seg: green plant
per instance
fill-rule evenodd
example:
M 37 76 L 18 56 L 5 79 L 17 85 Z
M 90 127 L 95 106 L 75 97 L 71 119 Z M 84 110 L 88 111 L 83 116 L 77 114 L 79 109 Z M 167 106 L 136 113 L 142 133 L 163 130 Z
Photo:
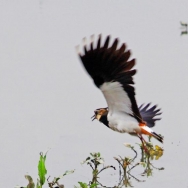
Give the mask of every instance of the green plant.
M 161 157 L 162 157 L 164 151 L 160 146 L 156 145 L 154 146 L 152 142 L 151 143 L 151 138 L 149 138 L 149 142 L 146 142 L 146 145 L 145 145 L 147 149 L 147 152 L 144 150 L 142 145 L 139 145 L 141 150 L 141 161 L 144 168 L 145 168 L 143 173 L 142 174 L 143 176 L 147 175 L 147 177 L 150 176 L 152 176 L 153 172 L 153 169 L 164 170 L 163 166 L 162 168 L 158 168 L 154 167 L 152 163 L 151 164 L 151 160 L 157 160 Z
M 97 183 L 93 183 L 89 185 L 87 183 L 79 182 L 78 182 L 80 186 L 79 187 L 75 186 L 75 188 L 93 188 L 97 187 L 98 184 Z
M 42 152 L 40 154 L 40 158 L 38 164 L 38 173 L 39 179 L 37 179 L 37 183 L 35 187 L 35 184 L 31 176 L 29 175 L 25 175 L 25 177 L 28 181 L 29 182 L 27 186 L 25 187 L 19 187 L 22 188 L 42 188 L 45 183 L 46 179 L 47 171 L 45 163 L 46 162 L 47 152 L 46 153 L 44 156 Z M 62 175 L 58 177 L 54 177 L 53 181 L 51 182 L 49 182 L 50 175 L 48 178 L 48 180 L 47 178 L 49 188 L 54 188 L 53 186 L 57 185 L 60 188 L 64 188 L 64 185 L 60 185 L 58 181 L 65 176 L 69 174 L 75 173 L 74 172 L 74 170 L 70 170 L 72 171 L 67 171 Z
M 141 162 L 134 163 L 134 161 L 137 157 L 137 153 L 133 146 L 129 144 L 124 144 L 124 145 L 132 150 L 135 154 L 136 155 L 132 158 L 128 157 L 124 157 L 118 156 L 120 157 L 114 157 L 114 158 L 119 164 L 119 177 L 120 177 L 118 186 L 116 187 L 124 187 L 122 186 L 129 187 L 133 187 L 130 180 L 132 179 L 130 178 L 133 178 L 139 182 L 143 182 L 145 180 L 140 180 L 131 174 L 131 171 L 136 167 L 141 164 L 139 163 Z M 123 172 L 122 174 L 121 170 L 122 168 Z
M 165 168 L 158 168 L 154 166 L 151 162 L 153 160 L 159 160 L 162 156 L 164 151 L 161 147 L 157 145 L 153 145 L 150 137 L 148 142 L 138 144 L 140 148 L 141 152 L 141 159 L 139 160 L 136 158 L 138 157 L 137 150 L 132 145 L 128 144 L 123 144 L 129 148 L 136 154 L 132 157 L 126 157 L 128 156 L 123 157 L 119 156 L 113 158 L 118 162 L 119 166 L 119 181 L 118 185 L 112 186 L 111 187 L 115 188 L 128 187 L 132 187 L 131 178 L 139 182 L 143 182 L 146 180 L 141 180 L 136 177 L 133 173 L 133 169 L 140 165 L 145 169 L 141 176 L 152 176 L 154 169 L 161 170 Z M 47 155 L 47 151 L 45 154 L 41 153 L 38 164 L 38 176 L 36 184 L 34 183 L 33 178 L 29 175 L 24 175 L 28 182 L 28 185 L 25 187 L 16 187 L 19 188 L 43 188 L 46 182 L 49 188 L 64 188 L 64 185 L 59 183 L 60 179 L 69 174 L 74 173 L 75 170 L 67 171 L 62 175 L 58 177 L 54 177 L 52 181 L 50 181 L 50 175 L 46 180 L 47 174 L 46 161 Z M 115 167 L 110 165 L 108 166 L 104 166 L 104 160 L 99 152 L 93 152 L 81 163 L 89 165 L 92 170 L 92 175 L 91 179 L 88 183 L 82 182 L 78 182 L 79 185 L 74 188 L 90 188 L 105 187 L 99 181 L 99 177 L 100 173 L 110 168 L 116 169 Z
M 98 180 L 99 177 L 98 176 L 101 172 L 109 168 L 114 168 L 112 169 L 116 170 L 114 166 L 108 165 L 110 166 L 103 166 L 103 167 L 99 169 L 99 165 L 100 167 L 103 163 L 104 165 L 104 159 L 102 158 L 100 153 L 98 152 L 93 152 L 95 153 L 90 153 L 90 156 L 86 158 L 87 159 L 83 161 L 82 164 L 86 164 L 85 163 L 91 167 L 92 171 L 92 179 L 89 183 L 88 185 L 84 183 L 80 182 L 79 183 L 81 187 L 82 185 L 82 188 L 87 185 L 90 188 L 96 187 L 99 183 L 100 186 L 101 184 Z

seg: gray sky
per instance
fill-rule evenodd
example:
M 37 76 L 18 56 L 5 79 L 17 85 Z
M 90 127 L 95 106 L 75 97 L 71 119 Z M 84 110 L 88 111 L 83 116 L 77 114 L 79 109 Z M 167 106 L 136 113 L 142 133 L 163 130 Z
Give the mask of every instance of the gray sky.
M 121 42 L 125 42 L 132 53 L 132 57 L 137 59 L 137 66 L 138 72 L 135 77 L 137 98 L 138 104 L 149 102 L 159 105 L 163 112 L 162 121 L 158 122 L 155 131 L 165 136 L 164 146 L 165 151 L 164 155 L 155 165 L 166 167 L 164 172 L 155 171 L 154 177 L 148 179 L 145 183 L 140 184 L 132 183 L 138 187 L 178 187 L 188 187 L 188 181 L 186 177 L 188 152 L 187 151 L 187 109 L 188 103 L 187 99 L 188 93 L 187 85 L 188 77 L 188 52 L 188 36 L 180 36 L 180 21 L 188 22 L 188 0 L 175 1 L 171 0 L 165 1 L 135 1 L 121 0 L 115 1 L 103 0 L 87 1 L 29 0 L 5 1 L 1 0 L 0 5 L 0 124 L 1 128 L 0 145 L 1 151 L 0 170 L 0 187 L 13 187 L 17 185 L 26 185 L 27 181 L 23 177 L 28 173 L 36 179 L 37 175 L 37 167 L 39 152 L 51 149 L 48 154 L 47 162 L 48 170 L 51 176 L 58 176 L 66 170 L 76 168 L 76 173 L 65 178 L 64 182 L 67 187 L 72 187 L 79 181 L 88 181 L 90 177 L 87 172 L 88 168 L 80 166 L 80 162 L 88 156 L 89 152 L 100 151 L 106 160 L 107 164 L 115 163 L 113 157 L 119 155 L 133 155 L 130 151 L 123 146 L 124 142 L 135 144 L 139 140 L 126 134 L 119 134 L 108 129 L 97 121 L 91 122 L 90 118 L 96 108 L 105 107 L 106 103 L 100 91 L 96 89 L 91 80 L 81 65 L 75 50 L 75 46 L 82 43 L 82 38 L 100 34 L 104 36 L 111 34 L 112 38 L 119 37 Z M 117 176 L 111 178 L 111 186 Z

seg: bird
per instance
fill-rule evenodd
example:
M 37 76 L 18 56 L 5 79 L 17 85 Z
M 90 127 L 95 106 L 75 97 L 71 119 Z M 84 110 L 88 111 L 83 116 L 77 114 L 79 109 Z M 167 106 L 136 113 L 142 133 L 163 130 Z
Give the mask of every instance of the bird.
M 100 108 L 94 111 L 93 120 L 97 119 L 111 129 L 118 132 L 123 133 L 128 133 L 131 135 L 139 137 L 143 145 L 144 145 L 145 140 L 142 135 L 147 135 L 153 137 L 162 143 L 163 143 L 163 137 L 160 135 L 154 132 L 151 128 L 155 125 L 155 121 L 161 119 L 153 117 L 161 114 L 160 109 L 156 109 L 156 105 L 148 109 L 150 102 L 144 108 L 142 104 L 138 109 L 138 107 L 135 96 L 135 91 L 133 77 L 136 73 L 136 69 L 133 69 L 135 65 L 135 59 L 130 59 L 131 53 L 127 48 L 126 44 L 122 43 L 118 49 L 119 39 L 116 37 L 110 46 L 110 35 L 108 35 L 102 45 L 102 37 L 100 33 L 97 40 L 95 44 L 92 36 L 89 46 L 85 41 L 83 47 L 83 52 L 80 52 L 78 46 L 77 49 L 78 55 L 86 71 L 91 77 L 96 87 L 100 89 L 106 100 L 108 108 Z
M 140 105 L 139 108 L 140 113 L 143 119 L 147 124 L 148 127 L 150 128 L 155 126 L 155 121 L 160 120 L 162 119 L 160 118 L 155 118 L 155 116 L 158 116 L 162 114 L 160 111 L 162 109 L 157 109 L 157 105 L 155 105 L 151 107 L 151 103 L 149 103 L 144 106 L 144 104 Z M 94 115 L 90 118 L 92 118 L 92 121 L 96 119 L 100 122 L 107 126 L 109 129 L 109 123 L 107 118 L 108 112 L 108 107 L 104 108 L 99 108 L 94 111 Z

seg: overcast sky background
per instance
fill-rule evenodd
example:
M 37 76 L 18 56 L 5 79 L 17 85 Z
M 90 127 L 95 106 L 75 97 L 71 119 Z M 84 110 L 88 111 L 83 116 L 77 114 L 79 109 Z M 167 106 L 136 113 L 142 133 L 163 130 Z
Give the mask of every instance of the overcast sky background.
M 134 79 L 136 84 L 136 96 L 138 104 L 150 102 L 159 105 L 163 112 L 162 119 L 154 129 L 158 133 L 164 135 L 164 156 L 154 164 L 160 167 L 165 167 L 164 171 L 155 171 L 154 176 L 150 178 L 144 183 L 133 183 L 136 187 L 153 188 L 163 187 L 180 188 L 188 186 L 187 172 L 188 160 L 187 118 L 188 74 L 188 35 L 180 36 L 181 30 L 180 21 L 188 22 L 188 1 L 184 0 L 148 1 L 150 0 L 136 1 L 120 0 L 116 1 L 102 0 L 89 1 L 47 0 L 18 0 L 14 1 L 8 0 L 0 0 L 0 7 L 0 124 L 1 128 L 0 135 L 0 146 L 1 150 L 0 161 L 0 187 L 13 187 L 17 185 L 25 186 L 27 182 L 24 178 L 24 174 L 31 174 L 36 181 L 37 175 L 37 167 L 40 151 L 44 152 L 51 148 L 47 157 L 47 170 L 52 177 L 60 175 L 66 170 L 76 169 L 75 173 L 64 178 L 65 187 L 73 187 L 79 181 L 88 182 L 91 176 L 88 166 L 80 166 L 80 162 L 86 158 L 90 152 L 99 151 L 106 160 L 106 164 L 116 164 L 113 157 L 118 155 L 127 156 L 133 155 L 129 150 L 123 146 L 124 142 L 133 144 L 140 141 L 126 134 L 120 134 L 108 129 L 97 121 L 91 122 L 90 118 L 96 108 L 106 107 L 106 103 L 100 91 L 96 89 L 91 80 L 81 65 L 74 47 L 82 43 L 82 37 L 89 37 L 93 34 L 97 35 L 101 33 L 104 37 L 109 34 L 114 38 L 118 37 L 121 42 L 125 42 L 132 53 L 132 58 L 136 58 L 138 71 Z M 107 182 L 108 187 L 114 185 L 118 178 L 118 172 L 106 171 L 104 179 L 100 182 Z M 134 173 L 139 176 L 140 171 Z

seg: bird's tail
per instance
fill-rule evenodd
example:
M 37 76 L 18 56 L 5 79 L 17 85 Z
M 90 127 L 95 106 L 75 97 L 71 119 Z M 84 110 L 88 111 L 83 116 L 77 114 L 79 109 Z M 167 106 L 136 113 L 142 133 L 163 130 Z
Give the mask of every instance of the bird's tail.
M 163 137 L 154 132 L 152 132 L 152 136 L 162 143 L 163 143 Z
M 163 137 L 154 132 L 153 130 L 146 126 L 140 126 L 141 130 L 141 133 L 147 135 L 151 136 L 155 138 L 162 143 L 163 143 Z

